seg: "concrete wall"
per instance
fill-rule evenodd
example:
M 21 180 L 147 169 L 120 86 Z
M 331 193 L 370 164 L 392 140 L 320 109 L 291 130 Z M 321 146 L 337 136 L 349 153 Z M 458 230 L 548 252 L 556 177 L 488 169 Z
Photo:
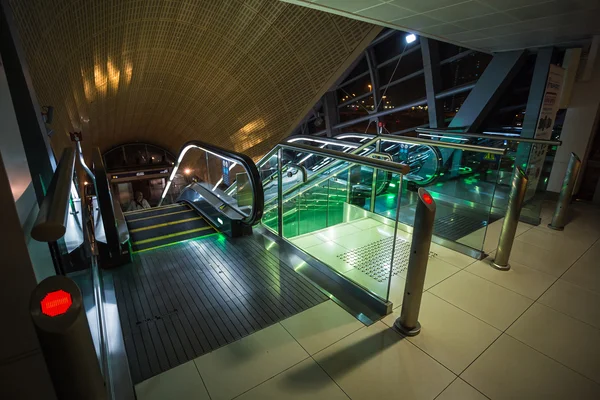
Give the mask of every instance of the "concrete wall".
M 30 254 L 34 255 L 40 279 L 52 273 L 52 261 L 50 257 L 47 244 L 32 241 L 29 236 L 30 229 L 38 211 L 36 199 L 20 133 L 6 79 L 5 72 L 0 58 L 0 208 L 2 212 L 0 235 L 0 252 L 3 260 L 0 264 L 0 301 L 3 306 L 3 323 L 0 332 L 0 399 L 56 399 L 55 395 L 29 314 L 29 297 L 37 282 Z
M 588 149 L 592 141 L 599 115 L 600 101 L 600 61 L 596 59 L 591 80 L 583 82 L 581 81 L 576 81 L 573 88 L 571 100 L 565 119 L 561 136 L 563 143 L 558 149 L 549 180 L 547 191 L 559 192 L 562 184 L 571 152 L 575 153 L 584 161 L 587 157 Z M 585 160 L 583 166 L 585 169 Z

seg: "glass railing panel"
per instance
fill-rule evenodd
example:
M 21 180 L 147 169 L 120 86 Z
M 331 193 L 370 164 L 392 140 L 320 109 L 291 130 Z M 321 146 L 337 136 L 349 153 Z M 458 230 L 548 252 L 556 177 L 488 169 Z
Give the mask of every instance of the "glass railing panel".
M 193 189 L 195 184 L 211 192 L 243 218 L 249 217 L 253 213 L 254 201 L 253 188 L 249 173 L 241 163 L 230 157 L 202 148 L 191 146 L 185 152 L 174 173 L 171 185 L 163 201 L 162 205 L 176 202 L 185 189 L 189 187 Z M 234 185 L 236 186 L 236 191 L 228 190 Z
M 387 300 L 390 286 L 401 287 L 400 268 L 391 269 L 391 256 L 394 245 L 395 220 L 400 199 L 398 192 L 402 190 L 402 175 L 377 170 L 373 181 L 374 167 L 314 154 L 307 166 L 314 171 L 305 182 L 298 183 L 296 187 L 286 189 L 282 199 L 283 237 L 333 270 L 382 299 Z M 263 223 L 275 231 L 277 203 L 273 201 L 267 205 Z M 369 211 L 373 193 L 386 204 L 385 212 L 377 213 Z M 398 237 L 403 235 L 399 230 Z

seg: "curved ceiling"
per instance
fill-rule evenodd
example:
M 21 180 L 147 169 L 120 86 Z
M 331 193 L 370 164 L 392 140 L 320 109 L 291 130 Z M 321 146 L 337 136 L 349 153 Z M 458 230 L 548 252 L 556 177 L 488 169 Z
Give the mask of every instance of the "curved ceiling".
M 187 139 L 202 140 L 257 157 L 263 154 L 292 130 L 324 92 L 360 53 L 382 28 L 362 22 L 273 0 L 156 0 L 88 1 L 84 0 L 26 1 L 11 0 L 10 4 L 22 41 L 39 104 L 55 106 L 54 120 L 51 127 L 57 133 L 51 138 L 55 149 L 68 145 L 68 131 L 79 130 L 83 132 L 85 147 L 99 146 L 102 151 L 122 143 L 140 141 L 155 143 L 175 153 Z

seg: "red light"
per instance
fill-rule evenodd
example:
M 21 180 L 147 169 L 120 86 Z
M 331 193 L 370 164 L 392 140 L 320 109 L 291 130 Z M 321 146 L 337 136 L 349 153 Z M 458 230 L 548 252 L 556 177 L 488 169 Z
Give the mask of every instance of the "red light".
M 433 203 L 433 199 L 432 197 L 429 193 L 425 192 L 422 194 L 422 198 L 425 203 L 429 205 L 431 205 Z
M 71 295 L 63 290 L 53 291 L 49 293 L 40 301 L 42 313 L 48 316 L 53 317 L 60 315 L 65 314 L 72 304 L 72 300 Z

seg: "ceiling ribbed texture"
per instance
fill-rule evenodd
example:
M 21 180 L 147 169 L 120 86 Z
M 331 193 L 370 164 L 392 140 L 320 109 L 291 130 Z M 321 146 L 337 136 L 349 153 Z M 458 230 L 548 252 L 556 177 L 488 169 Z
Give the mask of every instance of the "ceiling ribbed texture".
M 246 153 L 253 157 L 260 156 L 289 133 L 331 83 L 359 53 L 380 29 L 366 23 L 273 0 L 229 0 L 173 1 L 159 0 L 85 1 L 13 0 L 11 5 L 24 47 L 39 104 L 55 106 L 53 146 L 59 149 L 68 144 L 68 131 L 83 130 L 85 147 L 98 146 L 104 151 L 118 144 L 139 141 L 160 145 L 175 153 L 186 140 L 197 139 Z

